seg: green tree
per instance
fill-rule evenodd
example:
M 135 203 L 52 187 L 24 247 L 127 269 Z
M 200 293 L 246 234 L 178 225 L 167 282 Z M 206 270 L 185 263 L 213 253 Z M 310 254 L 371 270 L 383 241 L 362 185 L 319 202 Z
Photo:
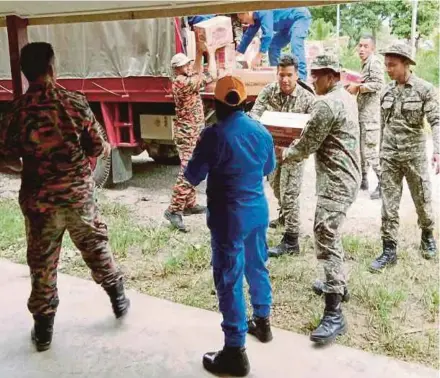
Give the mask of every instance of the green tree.
M 320 18 L 319 19 L 315 19 L 312 23 L 310 30 L 310 35 L 309 39 L 321 41 L 331 37 L 334 31 L 334 25 L 330 22 L 326 22 L 324 19 Z

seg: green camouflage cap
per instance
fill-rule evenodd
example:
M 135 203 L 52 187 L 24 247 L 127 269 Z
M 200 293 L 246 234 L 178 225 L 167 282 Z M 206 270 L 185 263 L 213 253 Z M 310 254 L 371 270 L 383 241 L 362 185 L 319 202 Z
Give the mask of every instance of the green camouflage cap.
M 342 68 L 337 57 L 333 54 L 322 54 L 324 55 L 319 55 L 312 61 L 310 70 L 313 70 L 330 69 L 338 73 L 341 72 Z
M 381 51 L 380 53 L 383 55 L 391 54 L 400 56 L 407 59 L 412 65 L 416 65 L 416 63 L 412 58 L 411 51 L 411 47 L 407 44 L 403 43 L 399 42 L 401 43 L 396 43 Z

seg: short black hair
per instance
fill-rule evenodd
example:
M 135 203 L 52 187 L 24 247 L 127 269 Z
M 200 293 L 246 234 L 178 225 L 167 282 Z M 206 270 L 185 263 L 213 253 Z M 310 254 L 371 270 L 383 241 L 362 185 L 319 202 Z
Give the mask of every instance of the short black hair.
M 50 66 L 55 55 L 52 45 L 48 43 L 44 42 L 34 42 L 26 45 L 21 49 L 20 59 L 20 63 L 21 69 L 24 75 L 29 82 L 36 81 L 40 77 L 48 74 Z
M 376 41 L 375 37 L 371 34 L 366 33 L 361 35 L 360 40 L 363 39 L 371 40 L 374 46 L 376 46 Z
M 281 67 L 287 67 L 294 66 L 296 71 L 298 71 L 298 60 L 294 55 L 286 54 L 282 56 L 281 57 L 278 62 L 278 68 Z

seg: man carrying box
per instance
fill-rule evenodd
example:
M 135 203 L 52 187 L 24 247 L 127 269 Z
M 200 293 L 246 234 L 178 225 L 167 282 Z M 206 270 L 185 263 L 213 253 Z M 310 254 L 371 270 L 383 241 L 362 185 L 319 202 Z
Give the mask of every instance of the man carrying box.
M 269 256 L 276 257 L 286 254 L 299 254 L 299 244 L 298 240 L 299 230 L 299 195 L 301 186 L 304 167 L 304 162 L 294 162 L 290 164 L 278 165 L 276 170 L 270 177 L 270 183 L 275 195 L 278 200 L 280 208 L 280 215 L 279 219 L 271 222 L 270 227 L 276 227 L 279 225 L 285 225 L 285 233 L 279 245 L 269 250 Z M 314 95 L 302 87 L 297 83 L 298 79 L 298 62 L 296 58 L 290 55 L 285 55 L 280 59 L 277 70 L 278 82 L 271 83 L 265 87 L 259 95 L 250 113 L 254 119 L 259 120 L 265 111 L 288 112 L 301 113 L 310 114 L 314 100 Z
M 347 299 L 346 283 L 343 267 L 344 254 L 340 234 L 340 230 L 348 210 L 356 198 L 359 189 L 360 177 L 359 129 L 357 104 L 355 98 L 346 91 L 340 82 L 340 67 L 336 59 L 329 55 L 320 55 L 312 62 L 311 73 L 316 93 L 320 96 L 315 103 L 309 120 L 300 139 L 288 148 L 283 150 L 277 147 L 278 156 L 282 153 L 283 164 L 302 161 L 312 154 L 316 153 L 317 193 L 318 198 L 314 225 L 315 247 L 318 259 L 324 260 L 325 281 L 314 285 L 315 292 L 325 295 L 325 306 L 324 315 L 317 329 L 313 331 L 310 337 L 312 341 L 323 344 L 329 343 L 346 330 L 346 323 L 341 310 L 341 302 Z

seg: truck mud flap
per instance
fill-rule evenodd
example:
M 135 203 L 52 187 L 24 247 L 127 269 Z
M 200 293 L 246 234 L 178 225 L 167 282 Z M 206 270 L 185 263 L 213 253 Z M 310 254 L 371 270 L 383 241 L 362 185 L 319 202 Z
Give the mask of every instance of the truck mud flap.
M 131 179 L 133 175 L 132 166 L 132 155 L 129 149 L 120 148 L 116 148 L 112 150 L 112 180 L 114 184 L 121 183 L 127 181 Z

